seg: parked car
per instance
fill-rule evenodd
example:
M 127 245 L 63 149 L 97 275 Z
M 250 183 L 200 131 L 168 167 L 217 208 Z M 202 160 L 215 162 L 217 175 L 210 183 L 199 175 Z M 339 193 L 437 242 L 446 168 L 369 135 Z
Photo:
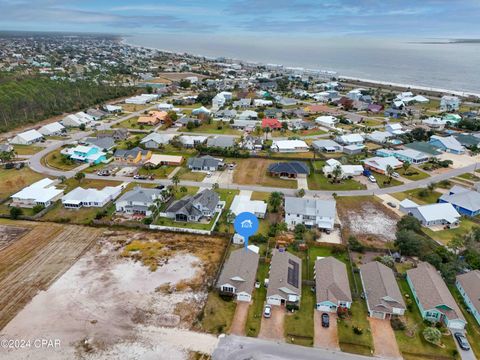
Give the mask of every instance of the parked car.
M 377 182 L 375 177 L 373 175 L 369 175 L 368 178 L 370 182 L 375 183 Z
M 400 176 L 397 172 L 393 172 L 392 175 L 394 178 L 399 178 Z
M 387 202 L 387 206 L 388 205 L 393 208 L 396 208 L 396 204 L 392 202 Z
M 146 180 L 147 178 L 147 176 L 143 175 L 134 175 L 133 178 L 137 180 Z
M 109 176 L 110 174 L 111 173 L 107 170 L 101 170 L 97 172 L 97 175 L 100 176 Z
M 265 305 L 264 312 L 263 314 L 265 318 L 270 318 L 271 316 L 271 310 L 272 310 L 270 305 Z
M 25 165 L 25 163 L 23 162 L 18 162 L 20 163 L 16 163 L 15 168 L 17 170 L 18 170 L 22 169 Z
M 206 177 L 211 177 L 212 175 L 212 173 L 211 172 L 207 172 Z
M 457 341 L 459 345 L 462 350 L 468 351 L 470 350 L 470 346 L 466 338 L 463 333 L 457 332 L 454 335 L 454 336 Z
M 14 163 L 6 163 L 5 165 L 4 163 L 4 168 L 7 169 L 13 169 L 15 165 Z
M 321 317 L 322 327 L 327 328 L 329 327 L 329 315 L 327 313 L 323 313 Z
M 160 189 L 161 190 L 165 188 L 165 186 L 163 185 L 158 185 L 154 188 L 156 189 Z

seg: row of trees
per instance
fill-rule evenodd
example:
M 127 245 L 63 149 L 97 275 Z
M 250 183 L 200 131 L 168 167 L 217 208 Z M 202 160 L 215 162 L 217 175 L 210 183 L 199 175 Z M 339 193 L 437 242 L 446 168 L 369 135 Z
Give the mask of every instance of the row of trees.
M 78 111 L 114 98 L 130 95 L 136 91 L 133 87 L 112 86 L 100 84 L 92 81 L 82 80 L 73 81 L 65 80 L 51 80 L 47 77 L 39 76 L 6 77 L 0 75 L 0 132 L 4 132 L 23 124 L 34 123 L 46 118 L 69 112 Z

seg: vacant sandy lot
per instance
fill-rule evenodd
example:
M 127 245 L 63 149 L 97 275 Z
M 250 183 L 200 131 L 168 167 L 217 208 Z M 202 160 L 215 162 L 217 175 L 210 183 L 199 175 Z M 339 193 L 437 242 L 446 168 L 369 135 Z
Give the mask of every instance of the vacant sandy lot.
M 398 220 L 398 216 L 393 212 L 386 208 L 377 200 L 371 197 L 346 198 L 342 198 L 337 201 L 337 207 L 339 216 L 343 225 L 343 230 L 346 236 L 353 235 L 367 244 L 380 246 L 386 242 L 395 240 L 396 224 Z
M 17 239 L 21 236 L 25 234 L 25 233 L 30 230 L 24 227 L 5 225 L 0 225 L 0 250 L 6 247 L 12 242 Z
M 104 231 L 95 245 L 51 286 L 37 295 L 2 331 L 2 338 L 34 339 L 38 338 L 59 339 L 61 346 L 55 349 L 31 349 L 11 350 L 1 359 L 112 359 L 186 359 L 190 351 L 211 352 L 216 344 L 216 337 L 188 331 L 194 324 L 207 296 L 206 284 L 211 282 L 224 248 L 224 239 L 162 233 L 123 231 Z

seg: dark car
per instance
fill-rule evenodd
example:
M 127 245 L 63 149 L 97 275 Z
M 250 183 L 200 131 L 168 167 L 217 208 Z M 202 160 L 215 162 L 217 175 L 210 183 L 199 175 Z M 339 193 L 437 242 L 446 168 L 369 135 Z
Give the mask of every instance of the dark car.
M 154 188 L 162 190 L 163 189 L 166 187 L 163 185 L 158 185 Z
M 470 346 L 466 338 L 462 333 L 458 332 L 457 331 L 454 335 L 459 345 L 462 350 L 468 351 L 470 350 Z
M 322 327 L 327 328 L 329 327 L 329 315 L 327 313 L 323 313 L 321 317 Z

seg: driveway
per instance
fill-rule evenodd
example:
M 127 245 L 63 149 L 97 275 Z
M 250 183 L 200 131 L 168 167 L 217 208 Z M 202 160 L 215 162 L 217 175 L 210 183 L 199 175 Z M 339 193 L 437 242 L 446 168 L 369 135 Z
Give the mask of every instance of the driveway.
M 472 350 L 466 351 L 461 349 L 456 339 L 454 337 L 454 341 L 457 348 L 459 354 L 462 360 L 474 360 L 476 359 L 475 355 Z M 452 332 L 452 337 L 454 333 L 455 332 Z
M 280 306 L 272 306 L 272 314 L 270 318 L 266 318 L 262 316 L 261 325 L 260 331 L 258 337 L 264 339 L 275 340 L 280 341 L 284 341 L 284 328 L 285 308 Z
M 342 244 L 342 241 L 340 229 L 336 228 L 330 232 L 330 234 L 324 233 L 326 232 L 321 232 L 320 238 L 317 239 L 318 242 L 334 244 Z
M 297 180 L 297 187 L 298 189 L 302 189 L 307 190 L 308 188 L 308 183 L 307 178 L 298 177 Z
M 399 210 L 399 205 L 400 201 L 392 196 L 388 194 L 379 194 L 381 195 L 376 195 L 378 198 L 382 200 L 382 204 L 390 210 L 394 212 L 401 217 L 405 216 L 403 215 L 406 215 Z M 393 208 L 386 203 L 388 203 L 390 202 L 396 205 L 396 206 L 397 207 Z
M 369 317 L 368 319 L 370 324 L 375 351 L 374 356 L 392 359 L 402 359 L 402 358 L 395 336 L 394 332 L 390 324 L 390 320 L 385 320 L 377 319 Z
M 355 180 L 362 184 L 366 186 L 367 190 L 370 190 L 379 189 L 379 187 L 377 183 L 373 183 L 365 176 L 357 176 L 353 178 Z
M 339 350 L 338 336 L 337 329 L 337 314 L 333 313 L 329 313 L 330 319 L 330 326 L 327 328 L 322 327 L 321 322 L 321 318 L 322 312 L 320 311 L 314 310 L 314 346 L 326 349 L 333 350 Z
M 238 301 L 236 307 L 230 330 L 230 334 L 242 336 L 245 336 L 245 327 L 247 319 L 250 302 Z

